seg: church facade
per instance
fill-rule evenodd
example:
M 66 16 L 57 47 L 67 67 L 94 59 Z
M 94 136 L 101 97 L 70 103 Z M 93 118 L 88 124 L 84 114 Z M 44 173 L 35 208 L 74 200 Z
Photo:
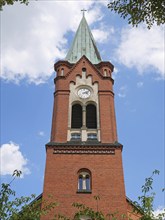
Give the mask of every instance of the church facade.
M 72 45 L 65 59 L 55 63 L 54 67 L 56 72 L 56 76 L 54 80 L 55 86 L 51 136 L 51 140 L 46 146 L 46 162 L 43 193 L 42 197 L 46 200 L 48 195 L 52 195 L 55 200 L 60 204 L 55 209 L 57 213 L 70 217 L 74 217 L 75 209 L 71 204 L 75 202 L 84 204 L 96 210 L 96 201 L 93 196 L 99 196 L 100 200 L 98 201 L 97 208 L 106 214 L 118 212 L 119 216 L 131 212 L 132 203 L 126 198 L 122 160 L 122 150 L 123 146 L 118 142 L 115 113 L 114 96 L 113 87 L 114 81 L 112 77 L 114 66 L 110 62 L 101 60 L 101 57 L 84 15 L 83 15 Z M 52 219 L 54 210 L 47 215 L 42 217 L 43 220 Z

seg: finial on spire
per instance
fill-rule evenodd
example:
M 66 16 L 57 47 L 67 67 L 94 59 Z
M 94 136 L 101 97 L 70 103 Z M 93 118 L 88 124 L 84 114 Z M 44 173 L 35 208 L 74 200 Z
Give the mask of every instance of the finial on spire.
M 85 14 L 85 12 L 88 10 L 83 9 L 81 10 L 83 13 L 83 18 Z

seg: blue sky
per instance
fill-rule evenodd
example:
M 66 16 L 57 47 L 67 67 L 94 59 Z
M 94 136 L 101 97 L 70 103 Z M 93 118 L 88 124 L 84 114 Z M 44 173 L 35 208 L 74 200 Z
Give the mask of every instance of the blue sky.
M 74 35 L 82 16 L 81 9 L 87 9 L 86 18 L 96 41 L 102 60 L 107 60 L 111 62 L 115 65 L 115 69 L 113 77 L 115 81 L 114 87 L 115 97 L 115 104 L 119 142 L 124 145 L 123 152 L 123 161 L 125 180 L 126 193 L 128 197 L 134 201 L 141 194 L 141 187 L 145 179 L 156 169 L 160 170 L 160 175 L 155 178 L 154 187 L 156 193 L 155 206 L 155 210 L 165 206 L 164 196 L 161 190 L 164 186 L 165 181 L 164 170 L 164 100 L 164 54 L 163 27 L 154 26 L 150 31 L 142 24 L 137 29 L 130 26 L 117 15 L 109 11 L 106 6 L 107 1 L 30 1 L 28 6 L 17 4 L 5 7 L 1 14 L 1 128 L 1 181 L 10 182 L 12 171 L 20 168 L 23 172 L 23 177 L 12 184 L 18 196 L 34 193 L 37 195 L 42 193 L 46 152 L 45 151 L 45 144 L 49 142 L 50 137 L 53 103 L 53 99 L 54 85 L 53 80 L 55 76 L 52 64 L 59 59 L 64 59 L 73 39 Z

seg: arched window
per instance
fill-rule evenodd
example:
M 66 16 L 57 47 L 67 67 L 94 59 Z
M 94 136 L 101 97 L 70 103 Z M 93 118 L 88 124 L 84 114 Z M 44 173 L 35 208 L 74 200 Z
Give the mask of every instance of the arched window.
M 80 104 L 76 104 L 72 106 L 72 115 L 71 128 L 81 128 L 82 126 L 82 106 Z
M 64 76 L 64 69 L 62 67 L 61 72 L 61 76 Z
M 88 104 L 86 108 L 86 127 L 89 128 L 95 128 L 93 129 L 97 128 L 97 119 L 96 110 L 96 106 L 92 104 Z
M 78 219 L 82 220 L 92 220 L 92 218 L 88 216 L 82 215 L 78 215 Z M 75 219 L 77 219 L 76 217 L 75 215 Z
M 80 175 L 79 176 L 78 182 L 79 181 L 78 183 L 79 187 L 78 186 L 79 190 L 83 190 L 83 177 L 84 176 Z
M 107 76 L 107 69 L 104 69 L 104 76 Z
M 90 176 L 88 175 L 86 175 L 86 188 L 89 192 L 90 188 Z
M 79 171 L 78 174 L 78 192 L 91 192 L 91 175 L 90 171 L 86 169 L 83 169 Z

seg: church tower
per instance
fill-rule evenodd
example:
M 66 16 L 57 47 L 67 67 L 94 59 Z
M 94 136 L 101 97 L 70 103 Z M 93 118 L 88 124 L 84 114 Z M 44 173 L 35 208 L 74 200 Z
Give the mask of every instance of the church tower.
M 46 163 L 44 183 L 43 199 L 47 199 L 47 195 L 52 195 L 55 200 L 59 202 L 59 206 L 55 208 L 56 212 L 72 218 L 76 210 L 71 204 L 77 202 L 82 203 L 96 210 L 97 206 L 94 196 L 99 196 L 98 209 L 106 214 L 118 211 L 119 214 L 126 214 L 126 199 L 123 172 L 122 159 L 122 145 L 118 143 L 115 112 L 113 87 L 114 81 L 112 78 L 112 74 L 114 67 L 109 61 L 102 61 L 94 39 L 83 13 L 83 16 L 77 31 L 72 45 L 65 59 L 55 63 L 54 67 L 56 72 L 56 76 L 54 80 L 55 86 L 51 136 L 51 140 L 46 146 Z M 48 215 L 42 218 L 46 220 L 53 216 L 54 211 Z

